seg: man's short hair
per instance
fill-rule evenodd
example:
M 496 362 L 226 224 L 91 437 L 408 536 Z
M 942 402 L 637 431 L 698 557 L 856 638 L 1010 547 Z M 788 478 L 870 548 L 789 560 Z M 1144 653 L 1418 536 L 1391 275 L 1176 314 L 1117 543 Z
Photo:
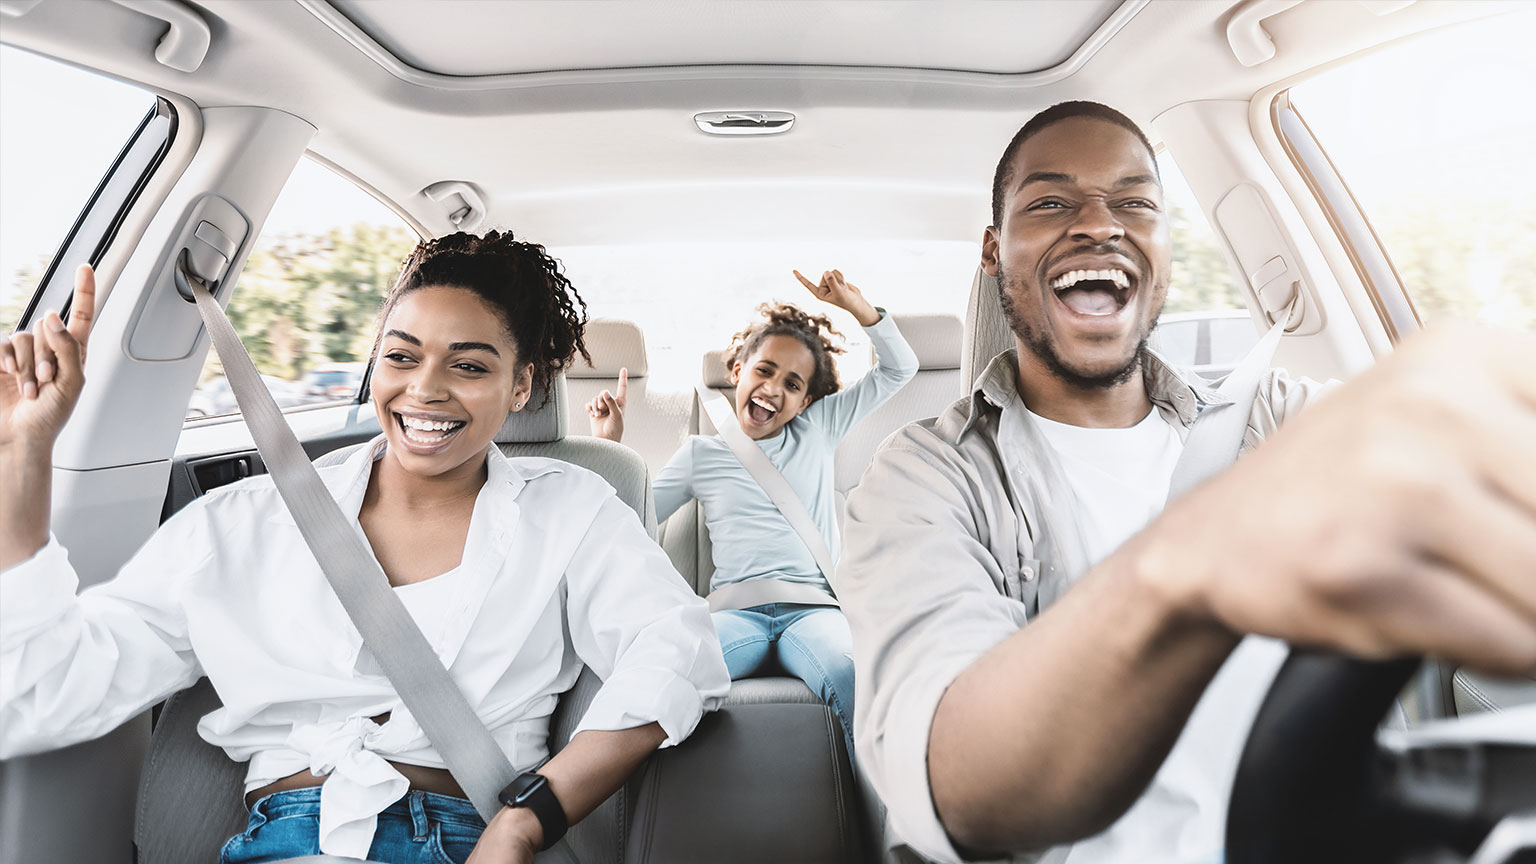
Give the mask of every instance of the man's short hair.
M 1020 146 L 1033 135 L 1058 122 L 1077 117 L 1087 117 L 1105 120 L 1133 132 L 1147 150 L 1156 169 L 1156 155 L 1149 140 L 1135 122 L 1120 112 L 1100 103 L 1089 101 L 1069 101 L 1054 105 L 1034 115 L 1015 135 L 1005 150 L 996 168 L 992 190 L 992 226 L 999 226 L 1002 220 L 1003 202 L 1006 188 L 1013 178 L 1015 157 Z

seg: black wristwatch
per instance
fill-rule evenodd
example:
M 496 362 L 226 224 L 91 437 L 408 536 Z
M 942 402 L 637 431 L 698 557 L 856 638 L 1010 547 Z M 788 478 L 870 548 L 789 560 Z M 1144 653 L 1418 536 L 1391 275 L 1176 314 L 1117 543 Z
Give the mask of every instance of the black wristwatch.
M 562 806 L 554 794 L 544 776 L 534 772 L 525 772 L 501 790 L 498 796 L 499 802 L 508 807 L 529 809 L 541 823 L 543 834 L 541 851 L 549 849 L 562 838 L 568 829 L 567 819 Z

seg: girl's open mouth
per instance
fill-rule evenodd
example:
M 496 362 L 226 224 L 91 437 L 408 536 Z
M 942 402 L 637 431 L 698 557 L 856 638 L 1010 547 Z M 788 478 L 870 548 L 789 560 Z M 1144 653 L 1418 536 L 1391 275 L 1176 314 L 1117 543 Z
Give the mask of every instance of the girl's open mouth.
M 777 414 L 779 410 L 758 397 L 753 396 L 747 406 L 747 413 L 752 423 L 759 426 L 768 425 Z

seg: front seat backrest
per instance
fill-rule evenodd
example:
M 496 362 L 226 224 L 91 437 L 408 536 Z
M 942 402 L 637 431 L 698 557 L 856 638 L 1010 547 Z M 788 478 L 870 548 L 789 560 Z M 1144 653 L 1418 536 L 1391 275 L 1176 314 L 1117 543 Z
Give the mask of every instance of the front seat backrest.
M 968 389 L 996 355 L 1015 346 L 1014 336 L 1002 311 L 999 295 L 1000 286 L 997 278 L 988 274 L 978 265 L 973 281 L 967 307 L 961 362 L 962 381 Z
M 138 861 L 156 864 L 207 864 L 218 859 L 219 848 L 229 837 L 244 830 L 247 818 L 242 792 L 245 767 L 199 737 L 195 728 L 201 718 L 219 707 L 219 699 L 206 678 L 170 698 L 163 707 L 153 733 L 140 782 L 134 833 Z M 654 537 L 654 522 L 648 473 L 639 454 L 619 444 L 595 438 L 566 438 L 566 392 L 563 377 L 554 379 L 547 402 L 536 392 L 525 410 L 510 414 L 494 440 L 508 456 L 542 456 L 567 461 L 598 473 L 614 487 L 619 498 L 636 511 Z M 632 798 L 627 785 L 567 833 L 567 845 L 584 864 L 604 864 L 621 861 Z M 574 686 L 560 700 L 551 719 L 549 749 L 556 754 L 567 742 L 602 682 L 586 668 Z M 321 467 L 340 463 L 364 443 L 322 455 L 315 463 Z

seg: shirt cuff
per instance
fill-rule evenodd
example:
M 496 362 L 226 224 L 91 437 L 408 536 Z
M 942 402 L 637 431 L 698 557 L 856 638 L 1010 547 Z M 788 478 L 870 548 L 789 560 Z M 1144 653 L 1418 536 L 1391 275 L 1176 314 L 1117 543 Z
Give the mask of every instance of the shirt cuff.
M 900 335 L 887 310 L 883 307 L 874 306 L 880 317 L 876 323 L 861 328 L 872 335 Z
M 880 734 L 884 738 L 878 744 L 885 768 L 883 782 L 877 784 L 889 810 L 889 817 L 895 834 L 915 851 L 937 864 L 959 864 L 966 860 L 955 848 L 939 819 L 933 799 L 928 768 L 929 741 L 933 718 L 944 693 L 970 663 L 971 659 L 955 657 L 953 661 L 930 671 L 920 680 L 909 680 L 901 685 L 905 691 L 891 706 L 888 715 L 890 720 Z M 861 740 L 858 747 L 863 751 L 865 744 Z
M 74 601 L 78 585 L 78 578 L 69 564 L 67 551 L 50 532 L 49 541 L 28 559 L 0 572 L 0 596 L 5 599 L 0 605 L 0 650 L 7 650 L 30 639 L 38 630 L 53 626 Z
M 587 730 L 614 731 L 636 728 L 658 721 L 667 736 L 661 747 L 675 746 L 692 734 L 706 709 L 713 710 L 724 696 L 712 700 L 715 704 L 707 706 L 705 697 L 693 682 L 672 670 L 652 667 L 622 670 L 609 678 L 596 695 L 572 736 Z

